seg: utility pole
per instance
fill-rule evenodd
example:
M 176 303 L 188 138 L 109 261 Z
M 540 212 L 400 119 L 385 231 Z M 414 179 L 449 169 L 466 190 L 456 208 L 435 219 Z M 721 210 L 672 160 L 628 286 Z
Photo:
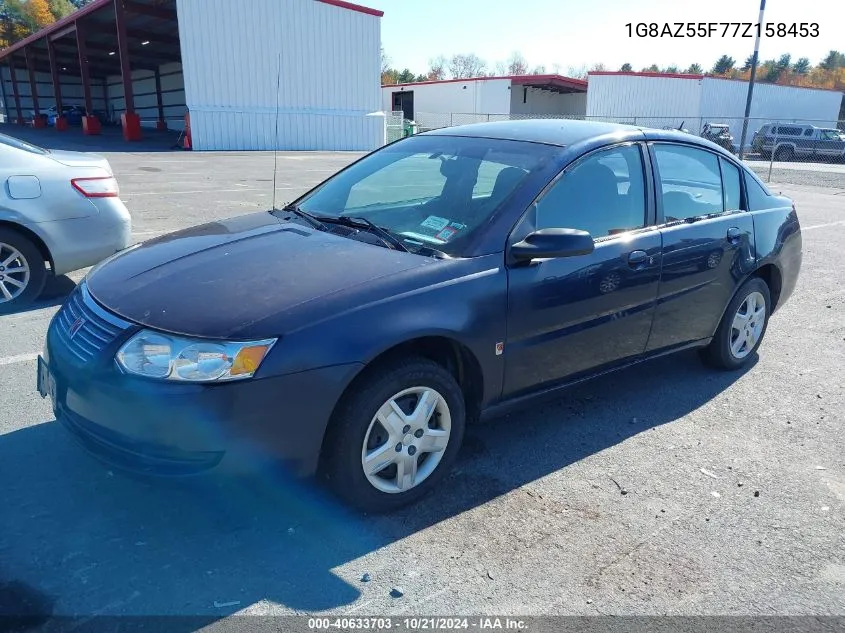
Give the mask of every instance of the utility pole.
M 755 81 L 758 62 L 760 38 L 764 25 L 764 15 L 766 0 L 761 0 L 759 14 L 757 30 L 753 55 L 745 110 L 739 152 L 740 161 L 744 158 L 746 136 L 752 101 L 753 91 Z

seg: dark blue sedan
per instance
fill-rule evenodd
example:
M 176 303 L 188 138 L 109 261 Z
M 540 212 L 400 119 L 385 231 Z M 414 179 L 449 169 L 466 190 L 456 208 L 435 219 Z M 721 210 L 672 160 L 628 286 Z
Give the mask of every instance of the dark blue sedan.
M 687 134 L 600 123 L 539 120 L 454 127 L 407 138 L 364 157 L 286 207 L 184 230 L 134 247 L 94 269 L 52 320 L 39 370 L 39 391 L 52 399 L 56 417 L 89 451 L 114 466 L 141 473 L 181 476 L 282 464 L 298 475 L 320 474 L 351 504 L 370 511 L 390 510 L 419 498 L 441 480 L 456 459 L 467 421 L 484 418 L 594 376 L 684 348 L 700 348 L 703 360 L 718 369 L 738 369 L 755 356 L 771 316 L 793 293 L 802 258 L 800 226 L 792 201 L 772 194 L 756 176 L 722 147 Z

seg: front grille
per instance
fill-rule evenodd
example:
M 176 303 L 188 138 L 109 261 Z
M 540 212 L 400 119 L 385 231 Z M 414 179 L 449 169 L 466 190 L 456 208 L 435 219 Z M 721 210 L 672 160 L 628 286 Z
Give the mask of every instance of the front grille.
M 64 347 L 82 361 L 89 361 L 116 339 L 119 334 L 132 325 L 109 313 L 96 304 L 84 284 L 71 294 L 56 316 L 54 331 Z M 80 322 L 75 333 L 71 336 L 71 327 Z

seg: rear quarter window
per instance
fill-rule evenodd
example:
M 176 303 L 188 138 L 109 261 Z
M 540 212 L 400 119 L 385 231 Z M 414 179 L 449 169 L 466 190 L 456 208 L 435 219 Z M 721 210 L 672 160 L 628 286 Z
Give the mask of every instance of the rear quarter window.
M 746 173 L 744 174 L 746 189 L 746 194 L 749 211 L 763 210 L 772 208 L 771 194 L 750 174 Z

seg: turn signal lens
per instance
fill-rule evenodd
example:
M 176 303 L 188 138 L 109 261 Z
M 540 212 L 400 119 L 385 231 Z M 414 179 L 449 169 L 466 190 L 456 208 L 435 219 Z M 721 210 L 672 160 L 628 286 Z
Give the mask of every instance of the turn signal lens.
M 256 371 L 269 350 L 271 345 L 256 345 L 242 348 L 235 357 L 234 361 L 229 373 L 233 376 L 240 375 L 251 375 Z

